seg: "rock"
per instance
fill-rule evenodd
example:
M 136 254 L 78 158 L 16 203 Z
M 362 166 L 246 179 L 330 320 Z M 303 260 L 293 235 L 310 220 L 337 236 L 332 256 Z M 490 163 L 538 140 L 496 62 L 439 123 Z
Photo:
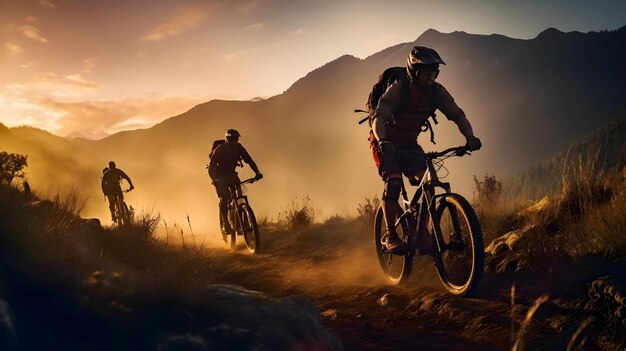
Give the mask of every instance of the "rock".
M 377 300 L 378 305 L 385 307 L 387 306 L 392 307 L 399 307 L 401 306 L 403 301 L 396 295 L 394 294 L 387 293 Z
M 81 220 L 81 224 L 85 232 L 98 232 L 102 230 L 103 229 L 101 223 L 101 221 L 97 218 L 90 218 L 88 219 L 83 219 Z
M 278 349 L 287 350 L 300 349 L 343 350 L 341 341 L 322 326 L 319 312 L 313 303 L 301 296 L 294 296 L 286 298 L 271 298 L 260 292 L 245 289 L 239 286 L 215 284 L 207 287 L 206 296 L 212 319 L 221 321 L 220 326 L 214 326 L 213 334 L 218 340 L 234 340 L 233 338 L 244 338 L 249 345 L 262 345 L 261 349 L 273 350 Z M 219 339 L 220 334 L 226 339 Z
M 17 339 L 15 327 L 15 320 L 14 315 L 10 306 L 6 301 L 0 298 L 0 350 L 11 350 L 16 348 L 17 343 Z
M 338 314 L 336 309 L 330 309 L 323 311 L 321 314 L 322 317 L 329 320 L 337 320 L 338 318 Z
M 212 350 L 211 344 L 201 335 L 193 333 L 180 333 L 178 334 L 172 334 L 165 337 L 161 340 L 157 342 L 156 349 L 160 351 L 173 351 L 194 350 L 192 351 L 201 350 Z
M 592 282 L 588 290 L 588 294 L 590 299 L 587 308 L 592 310 L 598 314 L 606 328 L 617 340 L 622 340 L 626 339 L 626 278 L 611 276 L 602 276 Z

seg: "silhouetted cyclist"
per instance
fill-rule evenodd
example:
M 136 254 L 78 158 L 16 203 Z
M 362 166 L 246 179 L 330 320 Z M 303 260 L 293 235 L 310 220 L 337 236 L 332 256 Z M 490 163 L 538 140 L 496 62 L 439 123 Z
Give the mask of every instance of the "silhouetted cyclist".
M 404 244 L 396 232 L 394 226 L 396 213 L 400 209 L 398 203 L 402 185 L 402 173 L 410 178 L 423 176 L 426 169 L 426 163 L 422 156 L 410 156 L 402 151 L 424 151 L 417 143 L 418 134 L 437 109 L 444 113 L 448 119 L 456 123 L 460 131 L 466 138 L 468 148 L 472 151 L 480 149 L 482 143 L 474 135 L 472 127 L 464 112 L 456 103 L 448 91 L 440 84 L 435 81 L 439 73 L 439 65 L 445 63 L 434 49 L 416 45 L 409 54 L 407 60 L 407 73 L 410 79 L 404 80 L 397 80 L 389 86 L 379 100 L 372 118 L 372 132 L 370 136 L 370 145 L 377 168 L 385 184 L 383 195 L 383 211 L 387 229 L 385 239 L 386 245 L 390 252 L 399 252 L 404 248 Z
M 231 233 L 233 230 L 227 218 L 228 204 L 230 200 L 231 192 L 229 188 L 238 184 L 240 180 L 235 170 L 237 166 L 243 167 L 242 160 L 247 163 L 256 174 L 256 179 L 262 179 L 263 177 L 257 166 L 245 148 L 239 143 L 240 133 L 233 129 L 228 129 L 225 134 L 225 142 L 221 144 L 211 151 L 208 171 L 211 178 L 216 189 L 217 194 L 220 200 L 219 206 L 223 233 Z
M 103 169 L 103 174 L 101 184 L 102 191 L 108 199 L 112 220 L 114 223 L 117 219 L 115 215 L 115 208 L 116 196 L 120 196 L 123 200 L 123 192 L 121 188 L 121 182 L 124 178 L 130 185 L 129 191 L 134 189 L 131 179 L 120 169 L 116 168 L 116 164 L 113 160 L 108 163 L 108 168 Z

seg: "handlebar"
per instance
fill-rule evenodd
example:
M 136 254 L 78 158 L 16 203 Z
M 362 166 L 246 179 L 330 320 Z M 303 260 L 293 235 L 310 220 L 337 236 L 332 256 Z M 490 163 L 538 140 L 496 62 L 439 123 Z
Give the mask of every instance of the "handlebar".
M 255 177 L 247 179 L 246 180 L 242 181 L 239 182 L 239 185 L 241 185 L 249 183 L 251 184 L 259 180 Z
M 456 147 L 452 147 L 440 152 L 431 152 L 409 151 L 401 150 L 398 152 L 407 155 L 424 156 L 429 159 L 433 159 L 441 157 L 450 153 L 454 153 L 455 156 L 462 156 L 466 154 L 470 154 L 469 150 L 467 146 L 460 146 Z
M 236 184 L 237 185 L 242 185 L 250 183 L 251 184 L 255 182 L 261 180 L 255 177 L 253 177 L 248 179 L 247 179 Z M 213 182 L 215 184 L 216 184 L 221 180 L 219 179 L 214 179 Z M 233 185 L 235 185 L 234 183 Z

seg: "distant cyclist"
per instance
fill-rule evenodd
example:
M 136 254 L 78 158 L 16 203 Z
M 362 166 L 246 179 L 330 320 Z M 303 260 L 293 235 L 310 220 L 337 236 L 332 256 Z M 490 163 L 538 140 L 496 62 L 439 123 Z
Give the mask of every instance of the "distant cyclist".
M 116 168 L 116 164 L 113 160 L 108 163 L 108 168 L 103 169 L 103 173 L 102 177 L 101 186 L 103 192 L 107 198 L 109 203 L 109 208 L 111 213 L 112 221 L 116 222 L 115 210 L 114 208 L 117 195 L 123 199 L 123 193 L 121 187 L 121 182 L 124 178 L 130 185 L 129 191 L 134 189 L 132 182 L 128 175 L 120 169 Z
M 225 134 L 225 142 L 217 145 L 211 152 L 209 156 L 210 160 L 208 170 L 210 176 L 216 189 L 217 194 L 220 200 L 219 205 L 223 233 L 231 233 L 233 229 L 227 219 L 228 204 L 230 200 L 231 193 L 229 188 L 237 185 L 240 181 L 238 174 L 235 170 L 237 166 L 243 167 L 242 160 L 247 163 L 256 174 L 255 179 L 262 179 L 263 177 L 257 166 L 245 148 L 239 143 L 240 133 L 233 129 L 228 129 Z

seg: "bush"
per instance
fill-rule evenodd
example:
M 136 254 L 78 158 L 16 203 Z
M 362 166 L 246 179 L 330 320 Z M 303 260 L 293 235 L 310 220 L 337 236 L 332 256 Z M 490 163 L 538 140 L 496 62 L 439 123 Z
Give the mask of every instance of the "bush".
M 492 206 L 497 205 L 500 199 L 502 192 L 502 181 L 497 179 L 494 174 L 490 175 L 486 174 L 481 182 L 474 174 L 474 181 L 475 185 L 474 194 L 474 202 L 477 207 Z
M 360 221 L 366 224 L 370 224 L 373 223 L 376 212 L 380 206 L 381 201 L 376 194 L 372 199 L 366 197 L 361 203 L 359 203 L 357 207 L 358 217 Z
M 2 151 L 0 154 L 0 182 L 5 181 L 10 184 L 14 178 L 24 178 L 25 174 L 23 170 L 27 165 L 27 156 L 19 154 L 10 154 L 6 152 Z
M 297 198 L 291 201 L 291 202 L 287 209 L 279 214 L 279 218 L 283 218 L 286 223 L 288 227 L 292 228 L 304 227 L 309 225 L 313 223 L 315 218 L 315 211 L 311 204 L 310 196 L 306 196 L 299 202 Z

